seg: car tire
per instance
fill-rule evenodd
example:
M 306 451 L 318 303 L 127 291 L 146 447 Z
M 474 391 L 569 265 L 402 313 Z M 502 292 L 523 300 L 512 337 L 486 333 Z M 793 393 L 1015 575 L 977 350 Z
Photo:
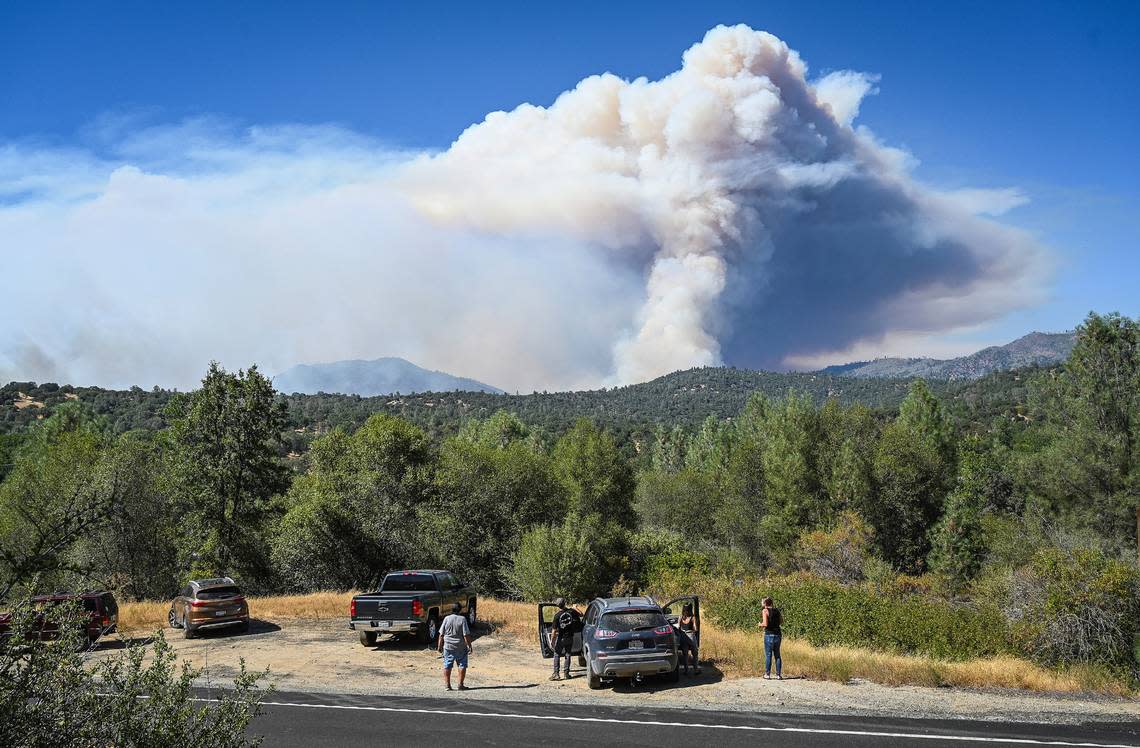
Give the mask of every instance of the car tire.
M 422 643 L 429 644 L 433 644 L 436 640 L 438 636 L 438 629 L 439 625 L 437 613 L 430 614 L 427 622 L 421 629 L 421 634 L 420 638 Z
M 250 628 L 250 622 L 247 620 L 245 620 L 236 627 L 238 633 L 244 634 L 249 632 Z
M 473 599 L 468 601 L 467 621 L 470 628 L 474 628 L 477 618 L 477 604 L 475 599 Z
M 580 667 L 587 667 L 587 661 L 584 654 L 580 653 L 577 656 L 577 662 Z
M 362 631 L 359 632 L 359 639 L 362 646 L 369 647 L 375 647 L 377 643 L 377 632 L 371 631 Z
M 592 667 L 587 664 L 587 680 L 588 688 L 592 690 L 600 690 L 603 686 L 602 679 L 600 675 L 595 674 Z
M 678 683 L 680 679 L 680 664 L 678 663 L 670 673 L 666 677 L 667 681 L 671 683 Z
M 180 626 L 177 617 L 173 608 L 172 607 L 168 613 L 168 624 L 170 628 L 175 629 L 180 628 Z

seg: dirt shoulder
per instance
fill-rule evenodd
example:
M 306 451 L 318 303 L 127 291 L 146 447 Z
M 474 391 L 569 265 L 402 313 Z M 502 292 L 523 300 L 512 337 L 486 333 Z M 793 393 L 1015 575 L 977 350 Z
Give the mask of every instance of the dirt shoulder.
M 534 643 L 501 631 L 493 634 L 481 624 L 470 661 L 467 692 L 454 694 L 457 699 L 484 699 L 638 707 L 663 707 L 753 712 L 870 715 L 902 717 L 1072 723 L 1092 721 L 1140 721 L 1140 700 L 1109 697 L 1039 694 L 1003 689 L 977 690 L 904 686 L 891 687 L 856 681 L 845 684 L 794 678 L 782 681 L 726 677 L 714 666 L 706 664 L 701 676 L 684 678 L 676 685 L 652 679 L 637 688 L 623 682 L 600 691 L 589 691 L 583 671 L 575 662 L 571 681 L 549 682 L 551 661 L 540 658 Z M 255 620 L 248 635 L 217 631 L 186 641 L 176 629 L 165 632 L 180 656 L 209 671 L 201 685 L 225 686 L 236 671 L 241 657 L 252 670 L 271 669 L 270 680 L 279 690 L 372 695 L 443 696 L 440 658 L 434 650 L 411 642 L 384 638 L 375 648 L 363 647 L 344 621 L 294 619 L 275 624 Z M 99 658 L 114 656 L 126 643 L 143 640 L 126 635 L 107 639 L 92 656 Z M 794 662 L 785 666 L 794 673 Z

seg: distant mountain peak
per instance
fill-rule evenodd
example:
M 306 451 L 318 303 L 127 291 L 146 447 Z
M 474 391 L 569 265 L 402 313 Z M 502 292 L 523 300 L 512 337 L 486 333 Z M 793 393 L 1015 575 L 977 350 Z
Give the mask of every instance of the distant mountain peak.
M 968 380 L 978 379 L 990 373 L 1030 366 L 1046 366 L 1060 363 L 1066 360 L 1076 340 L 1076 332 L 1048 333 L 1034 331 L 1004 345 L 988 347 L 969 355 L 950 359 L 918 358 L 878 358 L 871 361 L 854 362 L 826 367 L 818 373 L 863 378 L 905 378 L 922 377 L 931 379 Z
M 359 359 L 322 363 L 296 365 L 273 377 L 274 387 L 284 393 L 316 394 L 321 392 L 357 395 L 365 397 L 381 395 L 461 391 L 500 393 L 504 391 L 479 381 L 442 372 L 425 369 L 399 357 L 383 357 L 370 360 Z

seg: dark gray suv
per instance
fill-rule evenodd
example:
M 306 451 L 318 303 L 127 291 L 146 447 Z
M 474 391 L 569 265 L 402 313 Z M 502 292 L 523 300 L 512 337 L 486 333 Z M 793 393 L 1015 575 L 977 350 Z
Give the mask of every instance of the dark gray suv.
M 587 607 L 580 639 L 576 636 L 572 653 L 578 655 L 579 664 L 586 666 L 589 688 L 597 689 L 619 677 L 636 678 L 651 675 L 664 675 L 672 682 L 677 682 L 679 657 L 676 631 L 673 626 L 677 615 L 666 615 L 679 610 L 684 602 L 697 601 L 695 597 L 680 598 L 661 607 L 650 596 L 594 599 Z M 548 641 L 548 635 L 557 607 L 551 604 L 540 604 L 538 621 L 540 646 L 544 657 L 553 657 Z

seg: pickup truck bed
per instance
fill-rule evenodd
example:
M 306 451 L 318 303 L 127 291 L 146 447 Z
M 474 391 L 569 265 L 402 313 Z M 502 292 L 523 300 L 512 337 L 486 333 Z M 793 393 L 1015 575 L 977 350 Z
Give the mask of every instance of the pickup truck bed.
M 433 643 L 438 635 L 439 622 L 451 612 L 452 603 L 459 603 L 462 612 L 473 626 L 476 616 L 476 596 L 473 588 L 460 582 L 450 572 L 434 570 L 397 571 L 387 575 L 378 591 L 356 595 L 351 603 L 349 628 L 358 632 L 362 646 L 374 646 L 381 634 L 415 634 L 425 643 Z

